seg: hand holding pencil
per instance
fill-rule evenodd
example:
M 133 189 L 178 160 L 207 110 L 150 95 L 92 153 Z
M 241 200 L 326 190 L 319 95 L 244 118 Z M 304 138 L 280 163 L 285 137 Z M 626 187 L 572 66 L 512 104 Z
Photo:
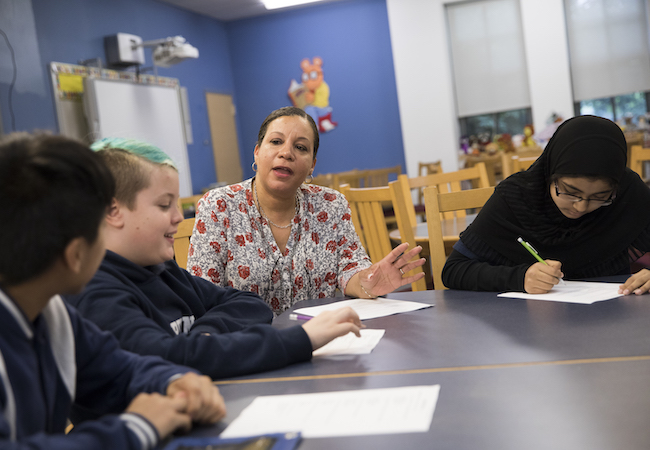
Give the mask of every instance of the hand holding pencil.
M 561 262 L 553 260 L 546 260 L 542 259 L 534 248 L 520 237 L 516 240 L 532 255 L 533 255 L 538 262 L 530 266 L 526 272 L 524 280 L 524 289 L 527 293 L 536 294 L 541 294 L 549 292 L 553 287 L 559 283 L 564 284 L 562 279 L 564 275 L 561 270 Z

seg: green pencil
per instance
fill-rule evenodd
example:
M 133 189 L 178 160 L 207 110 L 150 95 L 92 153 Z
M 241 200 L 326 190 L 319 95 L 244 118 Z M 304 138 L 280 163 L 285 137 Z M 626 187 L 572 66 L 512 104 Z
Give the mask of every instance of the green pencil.
M 546 265 L 548 265 L 539 255 L 537 251 L 532 247 L 532 245 L 522 239 L 523 238 L 518 236 L 517 241 L 540 262 Z
M 540 262 L 548 266 L 548 263 L 542 259 L 538 253 L 531 244 L 530 244 L 522 239 L 522 237 L 518 237 L 517 240 L 524 248 Z M 559 281 L 560 283 L 564 284 L 564 280 L 560 278 Z

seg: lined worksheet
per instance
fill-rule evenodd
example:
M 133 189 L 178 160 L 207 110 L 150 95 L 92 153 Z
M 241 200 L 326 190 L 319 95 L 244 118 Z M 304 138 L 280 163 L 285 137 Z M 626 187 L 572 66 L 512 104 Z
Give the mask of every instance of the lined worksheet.
M 614 283 L 592 282 L 565 281 L 565 283 L 556 285 L 552 290 L 545 294 L 531 294 L 519 292 L 510 292 L 502 293 L 497 296 L 501 297 L 540 300 L 585 304 L 592 304 L 599 301 L 603 301 L 623 296 L 618 291 L 620 284 Z
M 355 310 L 359 316 L 361 320 L 365 320 L 375 318 L 432 307 L 433 305 L 417 302 L 380 298 L 375 299 L 355 299 L 339 301 L 320 306 L 300 308 L 293 311 L 295 313 L 313 317 L 324 311 L 334 310 L 348 306 Z
M 282 432 L 299 431 L 304 438 L 420 432 L 425 432 L 429 430 L 440 390 L 440 385 L 374 389 L 257 397 L 224 431 L 219 437 L 226 438 L 259 435 Z

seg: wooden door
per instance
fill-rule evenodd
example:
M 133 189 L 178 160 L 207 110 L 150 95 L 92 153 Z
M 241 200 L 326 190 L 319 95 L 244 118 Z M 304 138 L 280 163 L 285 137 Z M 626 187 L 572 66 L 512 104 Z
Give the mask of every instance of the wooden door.
M 207 92 L 206 98 L 215 166 L 216 176 L 219 183 L 233 184 L 242 181 L 243 175 L 238 145 L 235 121 L 235 110 L 231 95 L 213 93 Z

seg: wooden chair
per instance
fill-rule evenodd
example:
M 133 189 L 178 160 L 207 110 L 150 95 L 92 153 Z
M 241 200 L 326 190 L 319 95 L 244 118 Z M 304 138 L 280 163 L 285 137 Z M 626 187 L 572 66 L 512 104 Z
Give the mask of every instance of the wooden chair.
M 401 164 L 393 167 L 374 169 L 368 169 L 364 171 L 365 173 L 362 187 L 367 188 L 374 187 L 389 186 L 389 178 L 397 178 L 402 173 Z M 384 215 L 388 226 L 394 228 L 396 221 L 394 209 L 391 202 L 383 202 Z
M 436 186 L 424 187 L 425 206 L 426 210 L 427 224 L 429 236 L 429 255 L 431 267 L 433 283 L 435 289 L 447 289 L 442 282 L 441 273 L 446 260 L 445 246 L 443 239 L 441 220 L 441 213 L 452 211 L 463 210 L 482 207 L 494 191 L 494 187 L 487 187 L 448 193 L 440 193 Z
M 478 163 L 472 167 L 452 172 L 447 172 L 417 177 L 409 178 L 405 175 L 401 175 L 397 178 L 405 185 L 409 185 L 409 190 L 402 190 L 404 194 L 403 198 L 408 211 L 410 222 L 414 224 L 417 222 L 415 206 L 412 201 L 411 190 L 416 189 L 420 190 L 428 186 L 437 186 L 440 192 L 454 192 L 461 191 L 463 181 L 468 181 L 480 188 L 484 188 L 490 186 L 485 164 L 483 163 Z M 457 211 L 456 213 L 450 212 L 443 215 L 443 218 L 464 217 L 466 211 Z
M 504 180 L 514 173 L 512 160 L 518 156 L 514 153 L 508 152 L 509 153 L 503 152 L 501 155 L 502 176 Z
M 435 174 L 442 173 L 443 171 L 440 160 L 428 163 L 418 162 L 418 176 L 423 176 Z M 420 188 L 418 191 L 418 205 L 422 205 L 422 215 L 424 212 L 424 206 L 423 193 Z
M 177 232 L 174 236 L 174 256 L 177 263 L 181 268 L 185 269 L 187 268 L 187 264 L 190 240 L 194 226 L 195 218 L 184 219 L 179 225 Z
M 414 232 L 414 228 L 416 224 L 415 220 L 412 221 L 409 212 L 409 206 L 413 206 L 412 200 L 408 205 L 405 201 L 393 200 L 392 204 L 394 212 L 395 220 L 397 226 L 400 234 L 401 243 L 409 243 L 409 249 L 417 245 Z M 404 198 L 408 195 L 410 199 L 410 187 L 402 181 L 399 179 L 389 183 L 392 195 L 394 199 L 400 199 Z M 412 275 L 419 273 L 421 271 L 425 271 L 425 278 L 411 284 L 413 291 L 427 290 L 427 282 L 431 285 L 431 274 L 426 268 L 421 270 L 420 268 L 409 273 Z M 425 258 L 426 254 L 421 253 L 420 256 Z M 390 224 L 390 219 L 386 221 Z
M 329 173 L 327 174 L 321 174 L 314 176 L 310 184 L 332 188 L 334 182 L 333 178 L 333 174 Z
M 630 162 L 632 159 L 631 151 L 633 146 L 639 146 L 643 147 L 644 143 L 644 132 L 639 130 L 635 130 L 633 131 L 624 131 L 627 147 L 628 167 L 630 167 L 631 169 Z
M 521 157 L 538 157 L 543 153 L 543 149 L 541 147 L 537 146 L 523 146 L 517 148 L 515 154 L 516 154 Z
M 387 186 L 372 188 L 352 188 L 347 185 L 342 185 L 341 190 L 350 204 L 352 220 L 358 235 L 372 262 L 377 263 L 387 255 L 393 248 L 389 236 L 389 232 L 384 215 L 383 204 L 390 201 L 394 209 L 400 205 L 399 198 L 393 186 Z M 422 279 L 412 284 L 412 290 L 426 290 L 426 282 Z M 410 231 L 411 241 L 406 239 L 406 234 L 402 235 L 402 242 L 409 242 L 409 248 L 415 247 L 412 227 Z M 419 267 L 407 273 L 413 275 L 421 272 L 423 268 Z
M 502 162 L 503 180 L 514 173 L 524 170 L 526 170 L 538 159 L 539 155 L 527 156 L 523 156 L 518 154 L 508 153 L 502 153 Z
M 353 188 L 358 188 L 365 187 L 364 185 L 366 174 L 366 172 L 358 169 L 353 169 L 353 170 L 342 172 L 332 174 L 332 188 L 340 191 L 341 185 L 348 185 Z
M 372 169 L 368 169 L 365 171 L 364 186 L 362 187 L 373 187 L 388 186 L 391 175 L 394 175 L 394 178 L 397 178 L 402 172 L 401 164 L 396 166 L 386 168 Z
M 441 173 L 442 171 L 441 161 L 440 160 L 433 162 L 418 162 L 418 176 L 428 175 L 430 174 Z
M 362 170 L 356 169 L 336 173 L 320 174 L 314 177 L 312 184 L 329 187 L 340 191 L 340 185 L 348 185 L 352 188 L 362 188 L 383 186 L 387 186 L 389 181 L 390 176 L 394 174 L 396 178 L 401 172 L 401 164 L 397 166 L 386 168 Z
M 521 156 L 516 157 L 518 158 L 513 158 L 513 173 L 527 170 L 538 158 L 538 156 L 527 157 Z
M 644 182 L 650 181 L 648 177 L 644 176 L 644 162 L 650 161 L 650 148 L 644 148 L 640 145 L 633 145 L 630 150 L 630 158 L 628 164 L 629 167 L 639 175 Z
M 498 179 L 502 177 L 501 156 L 498 154 L 489 154 L 484 153 L 477 155 L 469 154 L 461 156 L 461 161 L 464 161 L 464 168 L 470 168 L 480 163 L 484 163 L 486 167 L 486 171 L 488 175 L 489 185 L 491 186 L 495 186 Z

